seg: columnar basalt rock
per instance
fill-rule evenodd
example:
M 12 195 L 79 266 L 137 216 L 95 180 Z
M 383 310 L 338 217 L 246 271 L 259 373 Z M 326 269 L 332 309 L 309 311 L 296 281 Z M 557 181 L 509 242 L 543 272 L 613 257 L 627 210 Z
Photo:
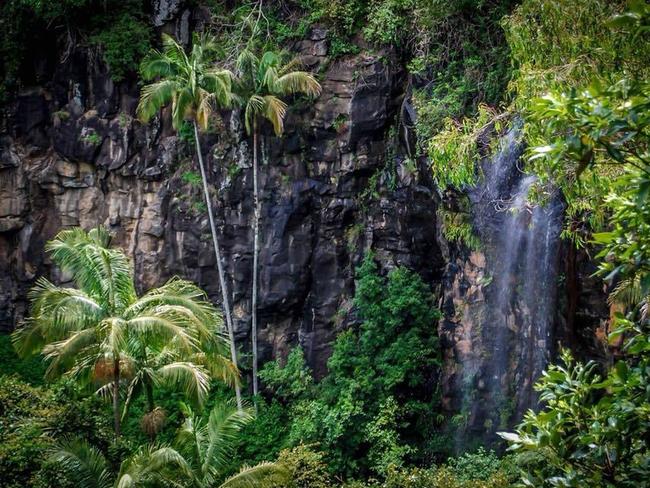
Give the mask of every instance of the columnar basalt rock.
M 324 94 L 313 104 L 294 103 L 287 119 L 284 138 L 275 138 L 270 127 L 263 127 L 260 183 L 263 203 L 259 317 L 260 361 L 286 353 L 293 346 L 301 343 L 317 373 L 322 375 L 334 335 L 354 320 L 350 305 L 354 290 L 354 269 L 367 249 L 373 248 L 385 269 L 404 264 L 420 272 L 430 284 L 439 279 L 443 263 L 435 240 L 436 195 L 425 166 L 405 173 L 399 144 L 389 133 L 396 120 L 405 79 L 393 52 L 364 53 L 335 60 L 327 56 L 326 30 L 314 28 L 309 37 L 295 45 L 309 68 L 320 73 Z M 10 330 L 25 315 L 27 290 L 41 273 L 60 281 L 43 252 L 44 243 L 62 227 L 106 225 L 115 234 L 115 243 L 127 250 L 133 259 L 139 288 L 145 290 L 176 274 L 198 282 L 218 302 L 219 292 L 205 209 L 198 189 L 183 175 L 197 170 L 186 138 L 171 131 L 167 112 L 147 127 L 133 119 L 137 88 L 133 83 L 113 84 L 105 68 L 81 48 L 53 73 L 51 82 L 18 97 L 8 124 L 10 133 L 0 140 L 0 328 Z M 203 143 L 232 294 L 236 333 L 243 350 L 249 342 L 252 197 L 251 153 L 240 123 L 240 114 L 236 110 L 215 121 L 215 129 L 204 135 Z M 182 12 L 173 15 L 176 2 L 159 2 L 158 16 L 173 24 Z

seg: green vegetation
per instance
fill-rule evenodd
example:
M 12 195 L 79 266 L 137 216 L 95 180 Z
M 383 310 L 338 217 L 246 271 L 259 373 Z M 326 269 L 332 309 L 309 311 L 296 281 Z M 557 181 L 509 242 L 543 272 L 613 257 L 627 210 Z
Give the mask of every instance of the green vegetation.
M 47 49 L 43 49 L 44 45 L 68 42 L 68 48 L 72 48 L 78 43 L 98 49 L 108 66 L 113 80 L 120 81 L 136 72 L 139 61 L 150 48 L 152 40 L 152 29 L 147 16 L 148 2 L 141 0 L 70 0 L 51 1 L 30 0 L 8 0 L 0 6 L 0 89 L 0 102 L 5 98 L 8 91 L 13 91 L 23 83 L 31 84 L 37 75 L 29 61 L 37 56 L 47 56 Z
M 199 187 L 202 185 L 202 181 L 201 176 L 197 173 L 193 171 L 185 171 L 181 176 L 182 181 L 194 187 Z
M 121 422 L 135 396 L 140 393 L 146 394 L 148 406 L 147 416 L 143 420 L 145 425 L 155 417 L 154 387 L 170 386 L 185 392 L 190 400 L 202 405 L 208 390 L 210 374 L 235 385 L 238 381 L 236 369 L 220 355 L 224 341 L 218 337 L 219 318 L 212 306 L 206 301 L 202 291 L 190 283 L 179 279 L 174 279 L 138 298 L 136 293 L 130 264 L 123 252 L 109 248 L 110 236 L 103 228 L 96 228 L 87 233 L 79 229 L 61 231 L 47 246 L 53 261 L 61 270 L 70 274 L 77 288 L 61 288 L 41 277 L 30 294 L 32 304 L 29 320 L 12 335 L 17 352 L 24 357 L 41 352 L 47 362 L 46 378 L 52 378 L 64 374 L 84 384 L 93 384 L 100 395 L 112 397 L 115 436 L 120 437 Z M 128 384 L 124 412 L 120 408 L 120 386 L 125 380 Z M 155 434 L 158 430 L 151 426 L 150 431 Z
M 437 214 L 441 221 L 443 235 L 447 241 L 465 245 L 469 250 L 476 250 L 480 249 L 480 240 L 474 231 L 473 226 L 469 218 L 469 213 L 455 212 L 444 209 L 440 209 Z
M 137 298 L 130 263 L 122 251 L 109 248 L 110 236 L 102 227 L 86 232 L 79 229 L 63 230 L 46 247 L 56 265 L 71 277 L 76 288 L 60 288 L 42 277 L 29 295 L 32 302 L 29 320 L 11 336 L 17 352 L 24 357 L 40 352 L 46 365 L 45 379 L 65 378 L 49 388 L 26 385 L 20 377 L 29 378 L 33 373 L 34 363 L 20 360 L 3 370 L 16 376 L 0 376 L 1 440 L 0 461 L 6 486 L 117 486 L 199 486 L 248 487 L 273 485 L 286 479 L 286 469 L 269 462 L 230 473 L 240 429 L 254 418 L 249 410 L 232 406 L 228 401 L 218 400 L 205 417 L 201 412 L 214 379 L 230 385 L 238 384 L 238 371 L 223 355 L 228 345 L 222 334 L 221 318 L 198 287 L 177 277 Z M 183 418 L 172 446 L 142 443 L 127 421 L 126 439 L 121 437 L 123 420 L 134 420 L 134 404 L 139 412 L 145 409 L 139 425 L 151 440 L 164 431 L 166 414 L 177 409 Z M 114 422 L 112 436 L 108 427 L 109 414 L 101 398 L 111 399 Z M 157 390 L 180 393 L 186 402 L 175 403 L 169 396 L 155 394 Z M 164 398 L 156 407 L 155 397 Z M 124 396 L 124 410 L 119 403 Z M 190 403 L 199 409 L 195 414 Z
M 102 138 L 98 133 L 94 132 L 91 132 L 81 137 L 81 140 L 85 143 L 93 146 L 97 146 L 102 142 Z
M 197 2 L 212 12 L 211 32 L 195 36 L 187 49 L 165 34 L 159 51 L 148 20 L 149 2 L 8 0 L 0 6 L 0 96 L 37 78 L 28 60 L 39 46 L 61 41 L 84 44 L 100 51 L 115 81 L 132 78 L 138 64 L 144 83 L 137 113 L 145 123 L 170 104 L 172 124 L 185 146 L 196 151 L 200 172 L 185 168 L 176 175 L 197 194 L 201 187 L 205 200 L 189 202 L 193 214 L 208 212 L 227 325 L 199 287 L 178 277 L 138 297 L 131 264 L 123 252 L 112 248 L 107 230 L 64 230 L 47 247 L 53 263 L 74 285 L 63 288 L 41 277 L 30 295 L 30 315 L 11 337 L 0 337 L 0 465 L 3 487 L 135 486 L 317 488 L 461 488 L 646 486 L 650 475 L 650 113 L 649 65 L 650 5 L 644 0 L 293 0 L 285 2 Z M 330 58 L 361 52 L 384 56 L 382 48 L 390 45 L 406 69 L 404 91 L 417 110 L 418 155 L 429 155 L 433 179 L 443 191 L 449 186 L 460 192 L 481 177 L 477 163 L 496 149 L 490 143 L 514 116 L 522 123 L 530 171 L 562 190 L 567 204 L 566 238 L 581 246 L 598 249 L 594 255 L 613 310 L 608 339 L 613 352 L 610 363 L 577 360 L 566 350 L 535 385 L 543 403 L 538 412 L 529 411 L 514 432 L 502 432 L 511 453 L 502 456 L 483 448 L 453 457 L 455 430 L 468 423 L 472 413 L 466 408 L 450 418 L 442 397 L 438 299 L 418 274 L 400 265 L 383 274 L 370 252 L 356 270 L 354 298 L 340 303 L 331 325 L 336 332 L 325 371 L 313 371 L 301 346 L 265 365 L 257 375 L 257 271 L 261 195 L 257 186 L 259 145 L 265 124 L 281 137 L 289 103 L 321 92 L 314 75 L 297 69 L 298 62 L 282 51 L 318 24 L 326 25 Z M 240 104 L 247 135 L 251 135 L 255 208 L 252 295 L 252 409 L 241 398 L 228 289 L 222 263 L 199 133 L 215 126 L 220 111 Z M 399 191 L 395 162 L 400 141 L 395 127 L 387 132 L 386 166 L 374 169 L 359 197 L 362 210 L 383 188 Z M 438 213 L 444 238 L 473 250 L 481 245 L 465 210 L 444 200 Z M 343 234 L 349 253 L 354 255 L 364 225 L 350 221 Z M 515 411 L 513 399 L 501 398 L 501 429 Z M 346 131 L 347 115 L 337 115 L 329 133 Z M 81 140 L 96 147 L 103 137 L 92 131 Z M 62 123 L 72 115 L 61 109 L 51 115 Z M 235 178 L 241 167 L 228 161 L 227 174 Z M 118 115 L 122 128 L 130 124 L 129 114 Z
M 593 362 L 576 362 L 567 350 L 562 355 L 563 365 L 550 366 L 536 386 L 545 405 L 539 413 L 529 412 L 515 434 L 503 434 L 515 451 L 531 450 L 539 456 L 524 479 L 531 486 L 592 486 L 599 487 L 644 485 L 650 473 L 647 440 L 650 430 L 648 415 L 649 354 L 647 305 L 650 287 L 646 250 L 649 235 L 650 135 L 648 128 L 650 109 L 645 68 L 629 50 L 615 51 L 621 39 L 613 36 L 602 41 L 599 57 L 582 66 L 583 86 L 579 90 L 570 70 L 566 80 L 556 79 L 547 95 L 529 105 L 533 129 L 529 132 L 544 140 L 545 144 L 531 149 L 532 159 L 538 172 L 542 167 L 547 177 L 567 190 L 567 197 L 606 202 L 602 232 L 593 235 L 596 244 L 601 246 L 599 273 L 612 290 L 610 298 L 619 311 L 613 319 L 609 341 L 620 348 L 619 358 L 612 367 L 605 369 Z M 630 42 L 639 42 L 647 53 L 650 7 L 644 2 L 632 1 L 628 11 L 608 20 L 608 25 L 622 30 Z M 594 69 L 609 56 L 620 61 L 618 71 L 608 66 L 609 80 Z M 593 30 L 594 40 L 602 39 L 602 32 Z M 578 207 L 574 206 L 569 218 L 575 218 Z M 592 227 L 600 221 L 590 220 Z
M 430 455 L 428 444 L 436 429 L 437 392 L 434 387 L 439 357 L 436 324 L 438 313 L 433 304 L 432 294 L 417 275 L 403 268 L 392 270 L 386 278 L 381 277 L 371 255 L 357 271 L 358 284 L 354 304 L 361 323 L 358 328 L 341 333 L 336 340 L 328 364 L 328 374 L 316 384 L 306 364 L 302 350 L 298 348 L 289 355 L 284 366 L 279 362 L 270 363 L 260 373 L 260 377 L 273 395 L 272 400 L 260 408 L 260 420 L 271 417 L 265 426 L 277 433 L 274 441 L 260 447 L 265 450 L 316 442 L 324 454 L 324 459 L 333 472 L 350 476 L 371 472 L 384 476 L 391 467 L 403 466 L 407 461 Z

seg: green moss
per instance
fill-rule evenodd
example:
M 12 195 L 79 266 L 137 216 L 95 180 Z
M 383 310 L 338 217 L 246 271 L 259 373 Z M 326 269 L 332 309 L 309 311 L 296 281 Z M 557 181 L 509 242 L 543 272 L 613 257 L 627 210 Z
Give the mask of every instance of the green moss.
M 93 131 L 82 136 L 80 139 L 83 142 L 90 145 L 97 146 L 102 143 L 102 137 L 97 133 Z
M 194 171 L 185 171 L 181 176 L 182 181 L 187 184 L 193 187 L 198 188 L 202 186 L 202 180 L 201 176 L 198 172 Z

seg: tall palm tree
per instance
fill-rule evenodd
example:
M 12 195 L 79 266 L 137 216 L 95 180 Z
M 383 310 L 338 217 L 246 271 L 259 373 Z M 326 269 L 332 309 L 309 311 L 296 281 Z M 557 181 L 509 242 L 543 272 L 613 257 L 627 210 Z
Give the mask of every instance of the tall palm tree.
M 138 298 L 135 290 L 131 265 L 123 251 L 110 248 L 110 236 L 104 228 L 99 227 L 88 232 L 75 228 L 61 231 L 46 247 L 56 265 L 70 275 L 77 288 L 58 287 L 44 278 L 39 279 L 30 296 L 32 303 L 29 319 L 13 334 L 14 347 L 22 357 L 41 351 L 49 364 L 45 374 L 53 376 L 65 373 L 86 383 L 98 382 L 108 387 L 100 388 L 100 392 L 110 391 L 113 403 L 115 436 L 120 436 L 120 385 L 124 373 L 131 375 L 133 363 L 130 352 L 133 344 L 173 345 L 176 351 L 188 358 L 201 353 L 201 346 L 205 338 L 210 336 L 219 322 L 218 313 L 196 286 L 180 279 L 173 279 L 165 285 Z M 183 389 L 191 388 L 196 379 L 180 367 L 170 366 L 173 370 L 160 375 Z
M 286 485 L 288 474 L 283 467 L 274 463 L 264 462 L 252 467 L 245 466 L 236 474 L 222 481 L 227 467 L 232 464 L 232 460 L 241 429 L 254 418 L 249 408 L 240 410 L 228 403 L 215 405 L 207 419 L 193 413 L 190 407 L 185 407 L 185 420 L 180 428 L 174 445 L 185 461 L 186 471 L 191 473 L 191 486 L 195 488 L 206 488 L 218 486 L 220 488 L 245 488 Z
M 253 395 L 258 394 L 257 364 L 257 321 L 259 232 L 261 209 L 258 185 L 258 143 L 260 122 L 264 119 L 268 120 L 273 126 L 276 137 L 283 134 L 287 105 L 281 98 L 300 93 L 312 96 L 320 95 L 321 86 L 309 72 L 294 70 L 300 64 L 297 57 L 286 62 L 282 55 L 268 51 L 258 58 L 251 50 L 244 49 L 238 57 L 236 64 L 237 77 L 236 84 L 236 98 L 244 107 L 245 126 L 248 135 L 252 135 L 253 155 L 254 222 L 251 318 L 252 351 L 253 359 Z
M 147 122 L 165 106 L 172 104 L 172 126 L 178 130 L 186 120 L 192 121 L 197 157 L 202 179 L 204 196 L 207 209 L 220 284 L 225 318 L 231 346 L 231 361 L 237 366 L 236 348 L 230 303 L 209 190 L 207 177 L 200 144 L 199 131 L 207 128 L 210 118 L 218 109 L 230 106 L 232 99 L 232 75 L 230 71 L 216 68 L 213 63 L 213 57 L 216 49 L 214 40 L 206 36 L 195 36 L 191 51 L 187 53 L 171 36 L 163 33 L 163 51 L 154 50 L 142 63 L 141 73 L 145 81 L 157 80 L 145 86 L 142 90 L 137 112 L 139 117 L 143 122 Z M 237 403 L 241 406 L 240 386 L 236 385 Z

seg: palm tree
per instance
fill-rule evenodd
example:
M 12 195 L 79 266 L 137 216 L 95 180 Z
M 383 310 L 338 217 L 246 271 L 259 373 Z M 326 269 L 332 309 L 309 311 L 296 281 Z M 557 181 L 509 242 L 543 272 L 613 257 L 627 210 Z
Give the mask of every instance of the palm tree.
M 203 189 L 217 265 L 226 324 L 230 340 L 231 360 L 237 366 L 236 348 L 230 304 L 217 233 L 213 213 L 207 178 L 200 145 L 199 130 L 207 128 L 210 118 L 218 109 L 230 106 L 232 99 L 232 73 L 227 70 L 218 69 L 211 63 L 215 48 L 214 40 L 205 36 L 199 37 L 195 36 L 192 50 L 188 53 L 169 35 L 163 33 L 163 51 L 154 51 L 143 61 L 141 70 L 143 79 L 147 81 L 158 80 L 145 86 L 142 90 L 137 112 L 139 117 L 143 122 L 147 122 L 165 106 L 171 103 L 173 127 L 178 130 L 187 119 L 192 121 L 197 156 L 203 184 Z M 238 405 L 242 404 L 239 384 L 235 388 Z
M 32 303 L 29 319 L 13 334 L 14 347 L 22 357 L 41 351 L 49 364 L 46 373 L 48 377 L 65 373 L 86 383 L 93 381 L 106 385 L 97 390 L 102 393 L 110 392 L 113 402 L 115 436 L 120 436 L 120 385 L 124 373 L 131 375 L 133 362 L 131 352 L 134 344 L 151 344 L 155 347 L 173 347 L 181 357 L 190 358 L 202 352 L 201 347 L 207 337 L 211 337 L 219 321 L 218 313 L 206 299 L 202 291 L 191 283 L 176 278 L 138 299 L 134 285 L 131 265 L 123 251 L 109 248 L 110 236 L 104 228 L 100 227 L 87 232 L 77 228 L 62 231 L 45 246 L 54 261 L 64 272 L 69 274 L 77 288 L 58 287 L 44 278 L 39 279 L 30 296 Z M 165 370 L 157 372 L 158 376 L 186 390 L 193 388 L 197 379 L 185 368 L 172 364 Z
M 50 451 L 49 461 L 56 464 L 74 481 L 77 488 L 132 488 L 140 486 L 159 486 L 163 483 L 174 468 L 181 471 L 185 468 L 184 459 L 174 449 L 164 446 L 159 447 L 149 446 L 143 447 L 133 455 L 122 462 L 118 473 L 112 473 L 109 467 L 109 463 L 100 451 L 83 440 L 75 439 L 64 439 Z
M 248 134 L 252 135 L 253 155 L 254 220 L 253 264 L 252 275 L 251 329 L 253 364 L 253 395 L 258 394 L 257 364 L 257 320 L 259 232 L 261 209 L 258 186 L 258 149 L 259 127 L 262 118 L 270 121 L 277 137 L 283 133 L 287 104 L 280 98 L 294 94 L 301 93 L 311 96 L 320 95 L 321 86 L 309 72 L 293 70 L 299 65 L 299 60 L 295 58 L 285 63 L 282 55 L 268 51 L 259 58 L 250 50 L 244 49 L 238 57 L 236 65 L 237 74 L 236 87 L 236 98 L 244 107 L 245 126 Z
M 189 407 L 185 407 L 185 420 L 179 430 L 174 445 L 185 461 L 194 488 L 205 488 L 218 486 L 220 488 L 242 488 L 286 485 L 288 474 L 284 468 L 274 463 L 264 462 L 252 467 L 245 466 L 238 472 L 219 484 L 223 480 L 225 471 L 232 462 L 241 429 L 254 418 L 249 408 L 239 410 L 227 402 L 214 406 L 207 419 L 193 413 Z

